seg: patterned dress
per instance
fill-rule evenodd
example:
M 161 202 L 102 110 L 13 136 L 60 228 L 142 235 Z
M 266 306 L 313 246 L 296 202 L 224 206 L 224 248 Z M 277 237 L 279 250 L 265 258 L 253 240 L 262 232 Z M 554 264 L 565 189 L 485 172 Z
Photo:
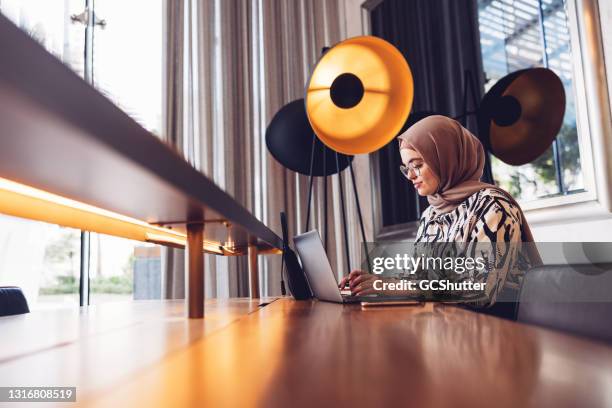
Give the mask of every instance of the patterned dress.
M 486 259 L 486 268 L 481 271 L 459 275 L 453 273 L 442 276 L 432 276 L 432 271 L 427 271 L 427 279 L 451 279 L 455 281 L 467 280 L 486 283 L 486 300 L 479 299 L 476 303 L 480 306 L 493 304 L 501 292 L 507 293 L 518 289 L 525 271 L 530 268 L 529 259 L 521 243 L 524 239 L 520 211 L 504 194 L 495 189 L 485 188 L 475 193 L 462 202 L 455 210 L 447 213 L 439 213 L 431 206 L 426 209 L 420 219 L 416 239 L 416 244 L 433 243 L 454 243 L 466 247 L 471 256 L 480 256 Z M 429 246 L 435 251 L 441 251 L 443 246 L 437 244 Z M 426 277 L 421 274 L 420 278 Z

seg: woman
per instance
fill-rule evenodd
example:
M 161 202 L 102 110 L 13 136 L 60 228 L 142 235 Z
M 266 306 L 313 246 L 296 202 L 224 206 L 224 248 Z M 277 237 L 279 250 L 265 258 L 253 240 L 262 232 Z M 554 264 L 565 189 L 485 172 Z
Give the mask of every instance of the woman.
M 493 266 L 471 277 L 475 282 L 486 282 L 486 301 L 480 301 L 479 306 L 492 305 L 502 291 L 506 294 L 517 290 L 524 273 L 529 267 L 542 263 L 534 245 L 521 246 L 520 242 L 533 242 L 532 234 L 520 207 L 510 194 L 496 186 L 481 182 L 485 159 L 484 150 L 479 140 L 455 120 L 436 114 L 419 121 L 398 137 L 400 144 L 400 153 L 403 164 L 400 169 L 421 196 L 426 196 L 430 205 L 423 213 L 420 219 L 415 243 L 456 242 L 473 244 L 483 242 L 496 244 L 488 246 L 493 257 L 497 256 Z M 340 288 L 348 282 L 353 294 L 362 295 L 382 292 L 374 290 L 374 280 L 380 280 L 381 276 L 355 270 L 341 280 Z M 503 259 L 498 256 L 500 246 L 513 253 L 505 253 Z M 513 245 L 504 245 L 507 243 L 518 243 Z

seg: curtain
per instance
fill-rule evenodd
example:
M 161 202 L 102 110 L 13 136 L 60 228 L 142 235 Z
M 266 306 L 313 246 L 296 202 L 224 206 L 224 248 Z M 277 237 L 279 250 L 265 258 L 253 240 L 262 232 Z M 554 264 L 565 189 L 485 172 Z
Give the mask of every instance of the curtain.
M 265 130 L 272 117 L 284 104 L 304 96 L 304 87 L 323 47 L 342 40 L 343 20 L 341 0 L 254 0 L 248 1 L 230 0 L 167 0 L 165 7 L 165 79 L 164 137 L 192 164 L 280 236 L 280 211 L 287 212 L 290 236 L 304 232 L 309 179 L 285 169 L 266 151 Z M 210 297 L 248 296 L 248 269 L 246 257 L 225 257 L 205 255 L 205 296 Z M 329 253 L 335 271 L 344 272 L 347 266 L 343 253 L 338 176 L 328 180 Z M 166 298 L 184 298 L 184 250 L 163 249 L 163 291 Z M 260 287 L 264 296 L 280 294 L 280 255 L 259 255 Z M 323 180 L 316 179 L 311 208 L 313 225 L 321 231 L 323 226 Z M 358 259 L 358 241 L 351 237 L 352 256 Z M 345 176 L 344 185 L 347 200 L 352 200 L 348 186 L 349 179 Z M 352 218 L 350 228 L 351 236 L 356 237 L 356 219 Z M 354 217 L 354 208 L 349 206 L 349 217 Z
M 415 89 L 413 111 L 434 110 L 446 115 L 455 116 L 462 114 L 463 104 L 463 77 L 465 69 L 473 73 L 478 99 L 481 95 L 484 82 L 479 39 L 477 0 L 412 0 L 407 2 L 400 0 L 386 0 L 371 13 L 373 34 L 386 39 L 399 48 L 409 63 L 415 80 Z M 468 125 L 470 129 L 476 131 L 476 118 L 471 115 Z
M 464 71 L 469 70 L 472 74 L 476 101 L 480 101 L 484 88 L 484 76 L 479 39 L 477 0 L 386 0 L 371 11 L 371 24 L 372 34 L 385 39 L 398 47 L 409 63 L 414 79 L 414 98 L 412 112 L 430 111 L 453 117 L 463 115 L 464 101 Z M 378 152 L 379 173 L 383 227 L 417 220 L 428 204 L 424 198 L 419 199 L 411 185 L 397 169 L 401 163 L 396 139 Z M 465 126 L 477 135 L 476 115 L 470 115 Z M 476 108 L 470 100 L 467 108 L 472 111 Z

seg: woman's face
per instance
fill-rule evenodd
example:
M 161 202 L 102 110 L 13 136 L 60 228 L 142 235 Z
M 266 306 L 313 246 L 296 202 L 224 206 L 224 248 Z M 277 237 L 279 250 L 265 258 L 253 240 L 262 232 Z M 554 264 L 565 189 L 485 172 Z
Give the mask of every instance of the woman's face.
M 437 192 L 439 184 L 439 178 L 425 162 L 422 157 L 417 151 L 410 149 L 401 149 L 400 153 L 403 164 L 411 170 L 408 173 L 408 178 L 413 184 L 417 193 L 421 196 L 433 195 Z

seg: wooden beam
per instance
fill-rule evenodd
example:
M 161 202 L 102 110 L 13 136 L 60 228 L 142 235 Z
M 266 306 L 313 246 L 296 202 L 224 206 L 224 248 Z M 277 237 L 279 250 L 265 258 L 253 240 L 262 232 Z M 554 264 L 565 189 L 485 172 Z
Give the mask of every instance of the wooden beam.
M 204 314 L 204 264 L 203 241 L 204 225 L 201 223 L 195 223 L 193 224 L 187 224 L 187 254 L 188 260 L 187 264 L 188 268 L 187 279 L 186 283 L 187 287 L 186 294 L 188 306 L 188 318 L 203 318 Z
M 260 298 L 260 290 L 258 268 L 258 264 L 257 260 L 258 250 L 256 245 L 249 245 L 248 249 L 249 267 L 249 283 L 250 299 L 256 299 Z

